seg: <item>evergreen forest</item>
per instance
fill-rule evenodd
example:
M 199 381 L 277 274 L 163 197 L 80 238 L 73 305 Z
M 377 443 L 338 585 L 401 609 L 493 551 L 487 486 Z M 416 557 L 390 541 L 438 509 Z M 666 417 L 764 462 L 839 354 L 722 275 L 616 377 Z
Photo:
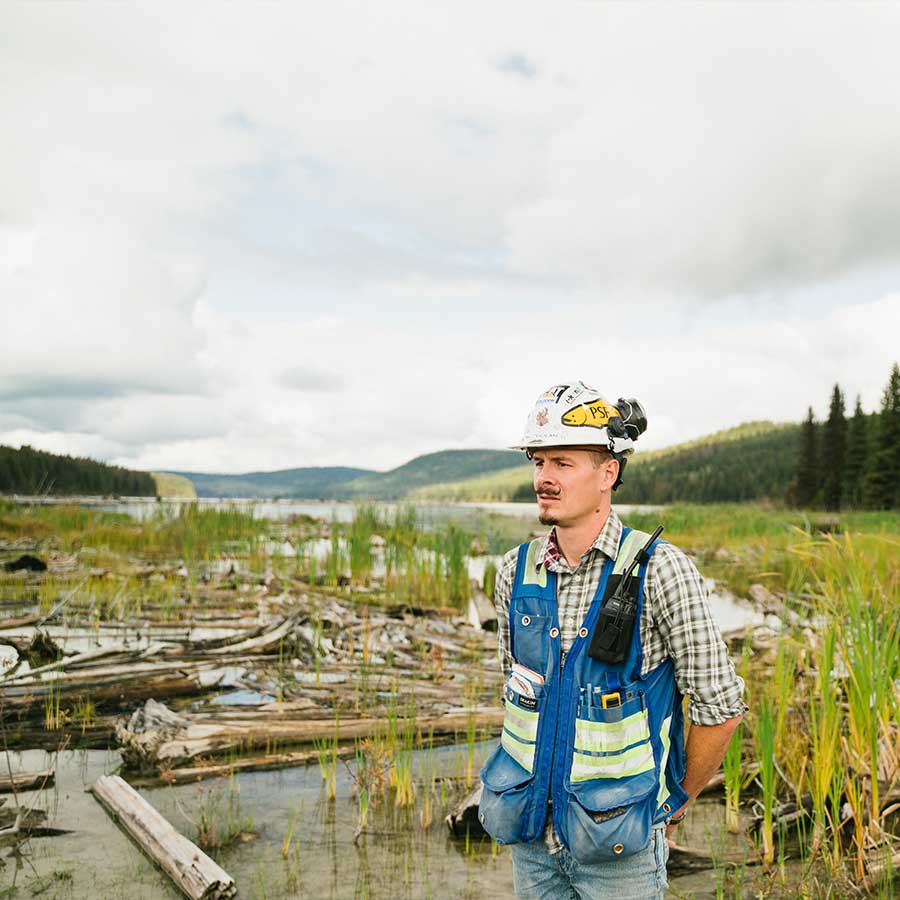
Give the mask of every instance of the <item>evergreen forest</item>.
M 89 459 L 54 454 L 34 449 L 27 445 L 17 449 L 0 444 L 0 494 L 18 494 L 63 496 L 79 495 L 156 496 L 156 482 L 151 474 L 108 465 Z
M 835 384 L 831 394 L 827 419 L 818 423 L 811 405 L 800 430 L 797 470 L 788 498 L 793 504 L 802 507 L 819 507 L 831 510 L 847 508 L 900 509 L 900 366 L 895 362 L 883 392 L 880 410 L 868 414 L 863 410 L 860 398 L 856 397 L 853 413 L 848 418 L 845 397 L 839 385 Z

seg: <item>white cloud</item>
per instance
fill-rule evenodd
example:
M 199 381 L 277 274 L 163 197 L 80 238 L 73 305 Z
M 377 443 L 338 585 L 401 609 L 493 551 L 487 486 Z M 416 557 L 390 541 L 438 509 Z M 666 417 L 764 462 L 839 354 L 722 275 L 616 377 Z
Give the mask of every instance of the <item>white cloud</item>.
M 5 5 L 0 14 L 0 116 L 11 139 L 0 144 L 0 440 L 88 452 L 131 465 L 232 471 L 330 463 L 386 466 L 446 446 L 504 446 L 516 438 L 528 406 L 539 389 L 569 374 L 645 401 L 652 420 L 645 445 L 658 446 L 751 418 L 797 419 L 838 380 L 872 409 L 895 356 L 898 299 L 881 290 L 836 297 L 828 285 L 883 263 L 899 265 L 900 97 L 899 13 L 889 6 L 581 5 L 562 15 L 535 5 L 366 6 L 200 5 L 117 5 Z M 792 315 L 788 286 L 806 290 L 802 316 Z

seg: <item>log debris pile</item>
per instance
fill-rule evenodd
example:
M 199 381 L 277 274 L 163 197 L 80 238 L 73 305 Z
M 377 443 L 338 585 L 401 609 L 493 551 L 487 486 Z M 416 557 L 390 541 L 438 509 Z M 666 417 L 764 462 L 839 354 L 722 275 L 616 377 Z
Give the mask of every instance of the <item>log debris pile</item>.
M 133 773 L 182 780 L 181 769 L 193 778 L 216 773 L 225 756 L 233 768 L 261 768 L 302 763 L 315 758 L 314 744 L 337 737 L 345 753 L 355 739 L 373 735 L 390 715 L 400 728 L 414 725 L 420 735 L 447 740 L 475 725 L 481 733 L 497 733 L 503 719 L 498 699 L 501 686 L 495 651 L 496 636 L 470 626 L 462 617 L 434 611 L 423 613 L 358 606 L 327 595 L 306 593 L 288 603 L 268 604 L 259 612 L 263 623 L 235 628 L 235 621 L 225 620 L 224 637 L 207 637 L 213 630 L 205 627 L 196 639 L 186 639 L 174 629 L 162 638 L 125 630 L 120 640 L 65 655 L 32 668 L 21 667 L 0 678 L 8 742 L 16 747 L 56 746 L 64 731 L 76 746 L 107 746 L 114 735 L 122 748 L 126 768 Z M 53 640 L 38 629 L 4 641 L 29 647 Z M 47 720 L 47 709 L 59 710 L 55 722 Z M 88 700 L 90 716 L 83 714 Z

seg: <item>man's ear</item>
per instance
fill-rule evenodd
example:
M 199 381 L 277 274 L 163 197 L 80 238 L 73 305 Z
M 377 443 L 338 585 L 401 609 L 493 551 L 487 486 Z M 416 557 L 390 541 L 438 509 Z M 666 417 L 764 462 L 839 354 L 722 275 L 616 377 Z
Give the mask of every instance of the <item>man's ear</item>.
M 603 465 L 603 491 L 611 491 L 612 487 L 617 481 L 620 465 L 618 461 L 614 459 L 607 459 Z

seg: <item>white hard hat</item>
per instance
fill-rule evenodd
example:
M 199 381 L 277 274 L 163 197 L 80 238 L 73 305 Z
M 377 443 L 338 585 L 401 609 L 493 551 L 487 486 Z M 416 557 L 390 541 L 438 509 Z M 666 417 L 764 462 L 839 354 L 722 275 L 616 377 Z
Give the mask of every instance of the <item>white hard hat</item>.
M 563 446 L 605 446 L 619 459 L 633 452 L 636 440 L 646 429 L 646 416 L 642 407 L 636 400 L 619 399 L 615 405 L 610 403 L 596 390 L 579 381 L 572 383 L 555 385 L 542 393 L 537 399 L 527 419 L 523 436 L 511 449 L 533 450 L 544 447 Z

